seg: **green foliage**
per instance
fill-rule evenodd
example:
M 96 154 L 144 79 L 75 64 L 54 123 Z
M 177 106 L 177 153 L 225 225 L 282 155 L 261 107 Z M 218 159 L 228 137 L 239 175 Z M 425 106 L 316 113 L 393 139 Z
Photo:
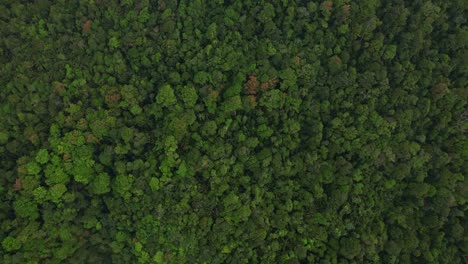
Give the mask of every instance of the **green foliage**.
M 151 177 L 149 184 L 152 191 L 156 191 L 159 190 L 160 186 L 160 182 L 158 178 L 154 177 Z
M 345 237 L 340 240 L 340 254 L 349 259 L 352 259 L 359 255 L 361 250 L 361 244 L 359 240 L 354 238 Z
M 121 136 L 125 143 L 129 143 L 133 138 L 134 137 L 133 130 L 133 129 L 126 127 L 125 127 L 121 129 Z
M 171 86 L 167 84 L 164 84 L 158 91 L 158 93 L 156 97 L 156 103 L 164 107 L 168 107 L 176 103 L 177 101 L 176 96 L 175 98 L 174 92 Z
M 126 176 L 122 175 L 118 175 L 115 179 L 114 186 L 114 190 L 121 195 L 126 195 L 128 191 L 132 188 L 133 178 L 133 176 L 131 175 Z
M 224 107 L 224 111 L 229 112 L 230 112 L 242 109 L 242 102 L 240 96 L 233 96 L 235 97 L 230 97 L 225 100 L 223 107 Z
M 187 108 L 190 108 L 195 106 L 198 99 L 198 95 L 196 90 L 194 87 L 190 86 L 186 86 L 182 89 L 181 94 L 181 99 L 185 104 Z
M 0 132 L 0 145 L 5 145 L 8 141 L 9 137 L 8 133 L 4 132 Z
M 65 172 L 63 168 L 57 166 L 50 164 L 52 165 L 47 165 L 47 167 L 45 171 L 46 183 L 50 186 L 57 184 L 63 183 L 63 184 L 67 183 L 70 179 L 70 176 Z M 57 156 L 54 157 L 58 160 Z
M 109 44 L 108 42 L 109 47 L 114 48 L 114 49 L 119 47 L 120 44 L 118 38 L 114 36 L 115 37 L 111 37 L 109 40 Z
M 32 161 L 33 162 L 29 162 L 26 166 L 28 173 L 32 175 L 36 175 L 40 173 L 41 169 L 40 165 L 36 162 Z
M 224 94 L 225 99 L 226 98 L 236 96 L 241 94 L 242 89 L 241 84 L 235 83 L 237 84 L 235 84 L 227 89 Z
M 132 1 L 9 1 L 0 1 L 0 182 L 0 263 L 402 263 L 466 263 L 466 161 L 468 157 L 467 128 L 466 1 L 288 1 Z
M 19 250 L 21 247 L 21 242 L 16 239 L 16 238 L 9 236 L 5 238 L 4 238 L 2 242 L 2 246 L 4 250 L 8 252 L 15 251 Z
M 273 133 L 273 130 L 266 125 L 265 124 L 261 124 L 257 129 L 257 131 L 258 135 L 262 138 L 270 138 Z
M 83 158 L 75 161 L 72 168 L 72 172 L 75 181 L 84 184 L 88 184 L 91 179 L 92 179 L 93 173 L 93 166 L 95 162 L 96 161 L 89 159 Z
M 397 50 L 397 46 L 395 45 L 389 45 L 386 49 L 384 53 L 384 58 L 387 59 L 393 59 L 395 57 Z
M 109 192 L 110 190 L 110 176 L 106 173 L 100 173 L 100 174 L 96 176 L 93 180 L 90 185 L 90 191 L 95 194 L 104 194 Z
M 271 90 L 264 94 L 260 100 L 259 104 L 260 106 L 264 106 L 271 111 L 271 110 L 280 109 L 283 107 L 284 101 L 284 97 L 283 93 L 279 90 Z
M 208 73 L 201 71 L 203 72 L 197 72 L 194 77 L 193 81 L 197 84 L 206 84 L 209 79 L 209 77 Z
M 419 198 L 422 198 L 427 195 L 430 189 L 430 185 L 425 183 L 410 183 L 408 186 L 408 188 L 407 193 L 412 196 Z
M 21 197 L 21 198 L 15 201 L 13 206 L 15 211 L 16 215 L 21 218 L 26 218 L 30 220 L 34 220 L 38 218 L 39 214 L 37 206 L 34 202 L 24 197 Z
M 67 190 L 66 186 L 63 184 L 56 184 L 49 189 L 50 199 L 56 203 L 60 202 L 61 199 L 63 195 Z
M 49 197 L 48 196 L 47 189 L 45 189 L 45 188 L 41 186 L 37 188 L 33 191 L 33 193 L 35 201 L 39 204 L 43 204 Z
M 42 164 L 46 164 L 49 160 L 49 154 L 47 150 L 45 149 L 40 149 L 37 154 L 35 159 L 38 163 Z

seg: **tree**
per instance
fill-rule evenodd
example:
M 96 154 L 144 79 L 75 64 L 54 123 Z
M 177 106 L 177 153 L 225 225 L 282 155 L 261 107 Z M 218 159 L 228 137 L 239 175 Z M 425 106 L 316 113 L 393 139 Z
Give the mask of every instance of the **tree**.
M 2 131 L 1 133 L 0 131 L 0 145 L 5 145 L 8 141 L 9 137 L 8 133 Z
M 349 259 L 353 259 L 361 253 L 361 244 L 359 240 L 355 238 L 347 237 L 343 237 L 345 238 L 340 239 L 340 254 L 345 257 Z
M 17 215 L 18 216 L 22 218 L 26 218 L 30 220 L 34 220 L 38 218 L 39 214 L 37 206 L 34 202 L 24 197 L 20 197 L 19 199 L 14 202 L 14 208 Z
M 194 77 L 194 83 L 204 85 L 202 84 L 206 84 L 210 77 L 208 73 L 203 71 L 199 71 L 201 72 L 197 72 Z
M 94 178 L 89 187 L 91 192 L 99 195 L 107 193 L 110 191 L 110 177 L 107 173 L 103 172 L 104 173 L 101 173 Z
M 162 106 L 163 107 L 168 107 L 174 105 L 177 101 L 176 96 L 175 98 L 174 92 L 172 88 L 169 84 L 164 84 L 166 85 L 161 86 L 156 97 L 156 102 L 157 104 Z
M 184 86 L 181 90 L 181 100 L 186 104 L 184 105 L 188 108 L 191 108 L 195 106 L 197 102 L 198 98 L 198 96 L 197 92 L 193 86 Z
M 11 236 L 7 236 L 9 237 L 4 238 L 2 242 L 2 246 L 5 251 L 7 252 L 16 251 L 20 249 L 21 247 L 21 242 L 19 241 L 15 238 Z
M 55 184 L 57 185 L 53 185 L 49 190 L 50 200 L 51 200 L 56 203 L 58 203 L 60 202 L 62 197 L 67 190 L 66 186 L 63 184 Z
M 235 97 L 230 97 L 225 100 L 223 104 L 223 108 L 225 112 L 231 112 L 242 109 L 242 104 L 241 97 L 239 96 L 233 96 Z
M 280 109 L 283 107 L 284 103 L 284 98 L 283 93 L 279 90 L 274 89 L 276 90 L 270 90 L 265 93 L 264 93 L 259 102 L 259 105 L 262 106 L 266 107 L 269 111 L 271 111 L 275 109 Z

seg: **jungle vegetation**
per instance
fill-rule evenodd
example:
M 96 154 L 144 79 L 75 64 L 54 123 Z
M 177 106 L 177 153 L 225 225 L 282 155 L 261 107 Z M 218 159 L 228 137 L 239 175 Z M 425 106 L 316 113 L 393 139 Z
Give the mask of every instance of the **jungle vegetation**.
M 467 263 L 468 249 L 466 213 L 468 161 L 468 88 L 468 6 L 465 0 L 335 0 L 315 1 L 283 0 L 87 0 L 77 1 L 55 0 L 1 0 L 0 7 L 0 263 L 433 263 Z

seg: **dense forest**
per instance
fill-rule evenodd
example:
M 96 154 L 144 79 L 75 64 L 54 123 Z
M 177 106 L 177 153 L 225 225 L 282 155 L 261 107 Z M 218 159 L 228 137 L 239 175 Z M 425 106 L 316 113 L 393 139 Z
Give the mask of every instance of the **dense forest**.
M 0 263 L 387 263 L 468 263 L 467 219 L 468 129 L 468 6 L 466 0 L 329 0 L 323 1 L 275 0 L 74 0 L 1 0 L 0 7 Z

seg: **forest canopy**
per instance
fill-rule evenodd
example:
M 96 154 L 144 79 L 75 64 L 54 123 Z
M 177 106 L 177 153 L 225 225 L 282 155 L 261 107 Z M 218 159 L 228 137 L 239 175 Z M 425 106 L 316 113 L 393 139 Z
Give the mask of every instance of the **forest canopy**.
M 114 0 L 52 1 L 1 0 L 0 7 L 0 263 L 401 263 L 467 263 L 468 251 L 466 211 L 468 162 L 468 65 L 468 6 L 465 0 L 368 0 L 282 1 L 220 0 Z

